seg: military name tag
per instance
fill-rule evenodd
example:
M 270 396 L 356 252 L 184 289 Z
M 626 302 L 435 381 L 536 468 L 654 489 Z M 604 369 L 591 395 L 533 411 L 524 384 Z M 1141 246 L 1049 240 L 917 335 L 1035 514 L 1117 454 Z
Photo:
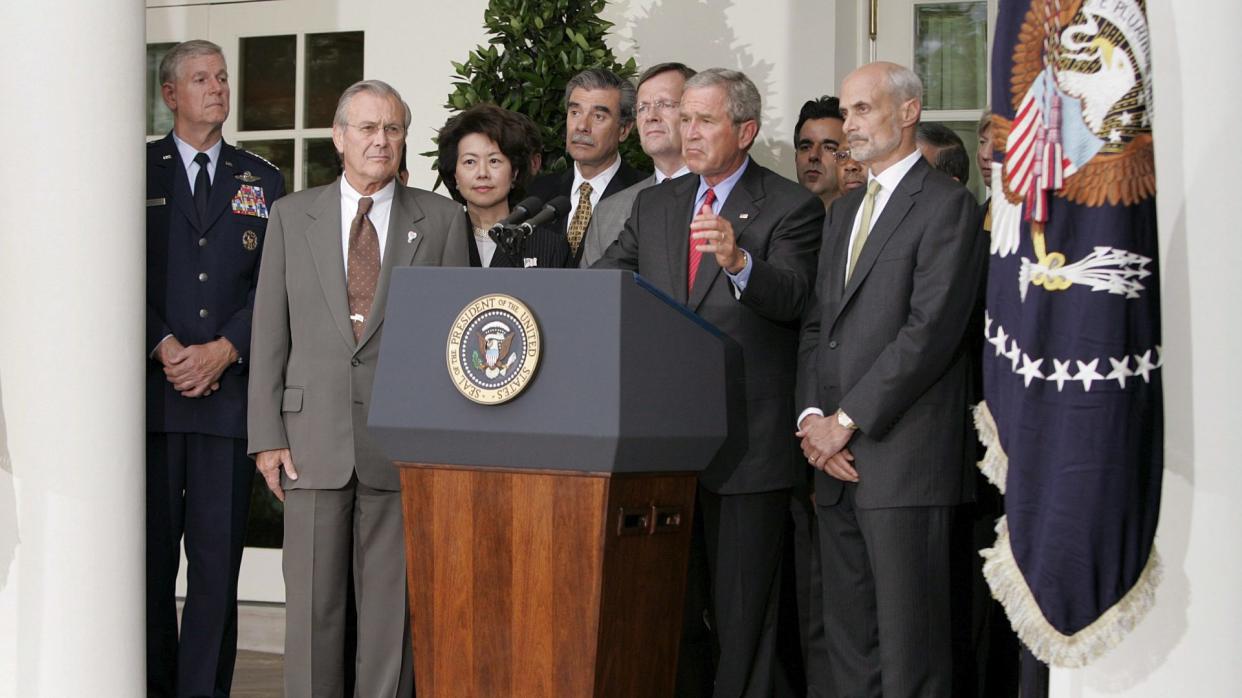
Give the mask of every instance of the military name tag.
M 262 187 L 248 184 L 243 184 L 233 198 L 231 202 L 232 211 L 236 214 L 252 216 L 263 218 L 268 218 L 268 209 L 266 205 L 265 196 Z
M 166 197 L 161 197 L 159 198 L 152 198 L 146 200 L 146 207 L 162 206 L 166 204 Z
M 451 325 L 447 339 L 446 358 L 448 371 L 454 385 L 463 396 L 477 403 L 488 405 L 500 404 L 515 398 L 529 385 L 537 367 L 541 353 L 541 341 L 539 327 L 531 311 L 520 300 L 504 294 L 492 294 L 475 299 L 465 307 Z

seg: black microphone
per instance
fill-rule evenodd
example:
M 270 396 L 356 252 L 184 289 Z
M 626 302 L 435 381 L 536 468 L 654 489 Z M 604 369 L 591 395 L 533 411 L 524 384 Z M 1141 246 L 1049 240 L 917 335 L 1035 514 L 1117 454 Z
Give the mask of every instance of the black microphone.
M 570 210 L 570 200 L 568 196 L 558 196 L 549 201 L 538 213 L 519 226 L 530 234 L 536 226 L 552 221 Z
M 515 225 L 529 217 L 531 213 L 539 209 L 543 201 L 536 196 L 530 196 L 520 202 L 511 210 L 510 214 L 493 225 L 489 230 L 494 230 Z

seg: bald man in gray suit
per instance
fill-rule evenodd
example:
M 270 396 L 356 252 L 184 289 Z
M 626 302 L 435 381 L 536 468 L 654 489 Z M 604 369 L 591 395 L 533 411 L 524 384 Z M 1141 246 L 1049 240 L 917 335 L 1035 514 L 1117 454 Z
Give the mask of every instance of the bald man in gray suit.
M 967 331 L 986 251 L 986 239 L 978 234 L 977 203 L 960 184 L 929 166 L 915 146 L 915 129 L 921 113 L 922 83 L 911 70 L 891 63 L 873 63 L 857 69 L 843 81 L 840 100 L 852 159 L 868 167 L 868 185 L 833 202 L 827 214 L 815 287 L 802 329 L 798 385 L 799 435 L 806 460 L 816 469 L 815 491 L 821 555 L 828 670 L 836 695 L 893 698 L 947 698 L 963 693 L 952 682 L 950 595 L 950 530 L 955 506 L 972 498 L 974 445 L 967 404 L 971 377 Z
M 286 587 L 285 695 L 293 696 L 378 696 L 413 695 L 412 659 L 406 597 L 402 513 L 397 470 L 373 442 L 366 426 L 390 275 L 396 266 L 467 266 L 467 232 L 460 207 L 445 197 L 401 186 L 395 179 L 410 117 L 408 108 L 394 89 L 380 81 L 361 81 L 341 95 L 332 135 L 344 166 L 343 176 L 334 183 L 287 196 L 272 210 L 256 295 L 250 371 L 248 448 L 272 492 L 285 502 L 283 564 Z M 357 685 L 344 686 L 345 605 L 351 564 L 357 599 Z

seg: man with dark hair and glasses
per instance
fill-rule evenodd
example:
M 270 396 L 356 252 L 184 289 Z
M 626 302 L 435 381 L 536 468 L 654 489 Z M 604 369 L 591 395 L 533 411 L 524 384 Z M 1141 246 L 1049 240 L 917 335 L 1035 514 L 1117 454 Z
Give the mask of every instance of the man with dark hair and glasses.
M 826 208 L 843 194 L 839 184 L 833 156 L 845 143 L 843 127 L 844 119 L 840 111 L 838 97 L 824 96 L 806 102 L 802 107 L 796 124 L 794 141 L 796 173 L 799 183 L 820 198 Z

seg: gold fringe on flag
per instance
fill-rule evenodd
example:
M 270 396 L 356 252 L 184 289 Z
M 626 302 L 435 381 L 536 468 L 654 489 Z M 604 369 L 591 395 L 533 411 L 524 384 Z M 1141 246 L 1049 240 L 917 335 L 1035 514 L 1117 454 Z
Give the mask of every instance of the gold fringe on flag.
M 1050 666 L 1073 668 L 1085 666 L 1117 646 L 1149 612 L 1155 601 L 1155 590 L 1162 578 L 1162 566 L 1154 543 L 1142 572 L 1134 585 L 1121 599 L 1092 623 L 1073 635 L 1062 634 L 1047 621 L 1015 560 L 1010 542 L 1007 517 L 1001 517 L 996 524 L 997 539 L 993 547 L 979 551 L 983 561 L 983 572 L 994 598 L 1002 605 L 1017 636 L 1036 658 Z M 985 402 L 975 408 L 975 419 L 980 439 L 987 449 L 985 457 L 978 463 L 981 470 L 1003 493 L 1008 461 L 1000 445 L 994 420 Z
M 974 409 L 974 420 L 979 440 L 986 448 L 984 457 L 976 464 L 984 476 L 1003 494 L 1005 493 L 1008 464 L 1007 458 L 1000 446 L 997 427 L 985 401 L 981 401 Z

